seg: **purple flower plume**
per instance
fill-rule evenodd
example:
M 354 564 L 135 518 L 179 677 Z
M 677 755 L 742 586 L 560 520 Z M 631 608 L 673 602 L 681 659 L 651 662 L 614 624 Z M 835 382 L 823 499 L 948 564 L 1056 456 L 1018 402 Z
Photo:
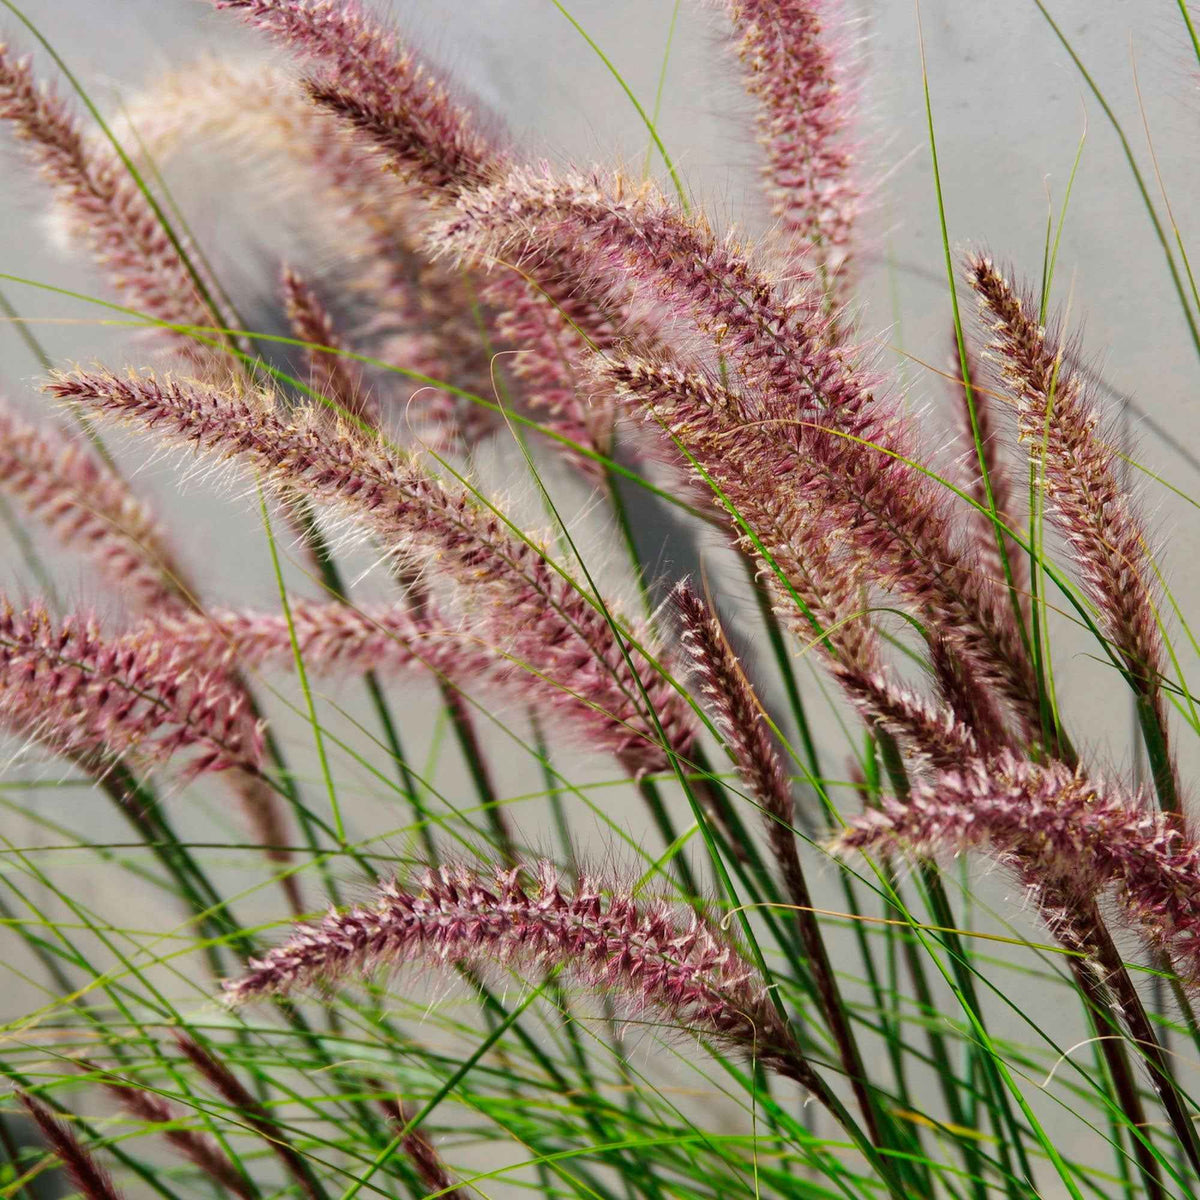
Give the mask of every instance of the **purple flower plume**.
M 866 1086 L 866 1074 L 818 923 L 797 848 L 791 787 L 768 729 L 765 714 L 716 617 L 685 581 L 675 588 L 671 598 L 682 627 L 681 640 L 692 661 L 702 691 L 742 777 L 761 807 L 767 840 L 780 871 L 790 902 L 796 906 L 795 918 L 825 1016 L 837 1044 L 841 1060 L 867 1121 L 875 1128 L 872 1105 Z
M 257 1192 L 213 1138 L 197 1130 L 183 1125 L 186 1115 L 162 1096 L 85 1062 L 80 1065 L 95 1073 L 112 1098 L 133 1117 L 150 1125 L 161 1126 L 161 1136 L 175 1152 L 188 1161 L 221 1188 L 244 1200 L 256 1200 Z
M 309 671 L 328 674 L 403 669 L 421 660 L 440 672 L 461 658 L 464 676 L 483 669 L 488 657 L 481 649 L 473 659 L 468 652 L 469 637 L 428 616 L 417 618 L 406 603 L 359 609 L 340 603 L 315 603 L 299 597 L 289 597 L 289 608 L 297 646 Z M 283 613 L 232 610 L 165 614 L 142 622 L 123 637 L 133 645 L 155 646 L 165 653 L 175 653 L 202 668 L 216 670 L 235 663 L 246 670 L 291 668 L 294 664 L 293 636 Z
M 239 1120 L 262 1138 L 310 1200 L 327 1200 L 304 1156 L 296 1149 L 278 1122 L 241 1082 L 227 1065 L 188 1034 L 176 1031 L 173 1036 L 179 1049 L 213 1090 L 228 1104 Z
M 248 708 L 244 691 L 229 684 L 223 673 L 196 670 L 181 656 L 164 655 L 118 640 L 105 640 L 93 621 L 76 616 L 57 622 L 38 606 L 20 612 L 0 601 L 0 721 L 19 734 L 39 741 L 51 749 L 100 768 L 122 754 L 146 764 L 160 763 L 184 751 L 193 751 L 187 775 L 237 768 L 256 775 L 262 752 L 262 732 Z
M 383 1098 L 380 1103 L 396 1133 L 402 1136 L 402 1148 L 412 1162 L 423 1184 L 441 1200 L 469 1200 L 465 1192 L 454 1184 L 442 1158 L 431 1140 L 420 1126 L 403 1133 L 415 1115 L 407 1106 L 392 1098 Z
M 163 530 L 148 506 L 133 493 L 128 484 L 83 441 L 54 426 L 39 427 L 26 423 L 0 400 L 0 487 L 57 536 L 62 545 L 85 555 L 132 608 L 164 618 L 194 612 L 195 600 Z M 224 780 L 236 795 L 254 835 L 273 861 L 288 862 L 286 823 L 277 794 L 255 771 L 230 770 Z M 244 712 L 253 725 L 253 703 L 231 662 L 203 666 L 183 648 L 173 647 L 164 659 L 194 678 L 204 674 L 206 687 L 232 712 Z M 126 641 L 124 649 L 143 664 L 163 655 L 163 650 Z M 110 641 L 108 650 L 119 657 L 123 650 Z M 289 875 L 283 884 L 291 893 L 296 886 Z
M 1082 773 L 1059 764 L 1037 765 L 1005 752 L 992 761 L 977 760 L 915 787 L 909 800 L 884 799 L 880 808 L 857 817 L 833 842 L 834 850 L 889 854 L 941 855 L 983 849 L 1013 867 L 1038 897 L 1050 896 L 1048 916 L 1056 922 L 1071 923 L 1071 907 L 1111 891 L 1133 925 L 1171 954 L 1184 977 L 1200 981 L 1200 846 L 1188 838 L 1173 815 L 1148 811 L 1141 796 L 1124 796 L 1116 789 L 1090 783 Z
M 275 35 L 299 55 L 315 61 L 319 75 L 306 84 L 310 97 L 364 135 L 364 141 L 385 154 L 429 206 L 438 207 L 462 192 L 499 178 L 508 168 L 507 155 L 481 134 L 468 111 L 453 101 L 443 83 L 352 0 L 215 0 L 217 7 L 238 10 L 252 24 Z M 549 430 L 593 452 L 608 453 L 611 448 L 611 414 L 579 393 L 578 366 L 589 346 L 609 347 L 631 315 L 618 299 L 602 300 L 582 289 L 569 243 L 541 249 L 515 273 L 505 270 L 480 287 L 480 296 L 495 327 L 494 349 L 516 351 L 500 360 L 518 383 L 518 397 L 531 408 L 543 410 Z M 478 332 L 462 326 L 462 315 L 472 307 L 444 269 L 426 264 L 419 272 L 437 285 L 416 291 L 419 306 L 434 308 L 424 344 L 414 356 L 407 336 L 378 356 L 434 378 L 446 379 L 489 400 L 493 394 L 488 356 L 479 354 Z M 381 255 L 380 280 L 390 276 L 391 303 L 379 306 L 385 315 L 411 306 L 412 294 L 399 273 L 385 269 L 394 255 L 394 229 L 375 221 Z M 422 407 L 458 408 L 447 394 L 421 394 Z M 572 455 L 576 463 L 595 476 L 595 461 L 586 455 Z M 441 361 L 420 354 L 441 342 Z M 458 311 L 438 299 L 453 292 Z M 323 163 L 346 159 L 346 147 Z M 367 182 L 367 194 L 380 190 L 378 181 Z
M 59 1159 L 84 1200 L 122 1200 L 122 1196 L 108 1173 L 96 1161 L 92 1154 L 80 1141 L 71 1126 L 45 1104 L 25 1091 L 18 1089 L 14 1092 L 17 1099 L 35 1123 L 52 1151 Z
M 1031 315 L 1032 307 L 983 255 L 972 255 L 968 261 L 968 278 L 977 295 L 982 318 L 992 336 L 991 347 L 1003 383 L 1016 402 L 1018 431 L 1033 461 L 1044 470 L 1048 515 L 1069 544 L 1086 590 L 1099 609 L 1104 631 L 1127 668 L 1138 694 L 1150 708 L 1166 749 L 1168 728 L 1167 705 L 1160 686 L 1164 673 L 1164 654 L 1158 620 L 1159 591 L 1146 530 L 1116 472 L 1117 450 L 1099 434 L 1099 414 L 1087 397 L 1081 379 L 1064 360 L 1063 347 Z
M 0 118 L 10 123 L 30 158 L 53 189 L 69 219 L 71 230 L 85 242 L 119 291 L 134 308 L 171 325 L 211 327 L 215 318 L 180 252 L 123 163 L 107 143 L 101 144 L 84 136 L 67 104 L 48 87 L 35 83 L 29 60 L 15 58 L 10 47 L 0 43 Z M 182 350 L 196 352 L 196 344 L 188 333 L 173 335 Z
M 452 193 L 492 179 L 503 160 L 478 130 L 469 113 L 452 99 L 438 76 L 406 50 L 353 0 L 213 0 L 217 8 L 238 11 L 248 23 L 271 34 L 314 63 L 318 74 L 306 84 L 313 99 L 363 133 L 401 173 L 432 190 Z
M 344 355 L 345 345 L 335 329 L 333 319 L 310 283 L 294 269 L 285 268 L 282 274 L 282 294 L 293 337 L 304 344 L 304 352 L 309 374 L 308 385 L 350 420 L 356 419 L 372 427 L 379 425 L 378 401 L 364 391 L 364 382 L 356 363 Z
M 763 486 L 764 478 L 781 478 L 791 469 L 792 453 L 754 428 L 729 422 L 729 409 L 736 401 L 724 387 L 700 373 L 634 359 L 608 359 L 597 368 L 599 380 L 620 398 L 634 404 L 690 453 L 706 474 L 705 487 L 717 486 L 741 519 L 733 521 L 735 537 L 744 552 L 758 559 L 760 572 L 772 588 L 777 608 L 804 642 L 813 646 L 864 718 L 900 736 L 918 755 L 945 766 L 977 753 L 976 735 L 947 709 L 937 708 L 897 680 L 883 659 L 877 632 L 865 612 L 866 580 L 861 559 L 845 552 L 848 529 L 822 505 L 812 506 L 801 492 Z M 773 561 L 768 563 L 759 546 L 768 550 Z
M 292 629 L 283 614 L 236 610 L 174 613 L 146 620 L 127 633 L 124 640 L 151 653 L 169 654 L 199 669 L 288 670 L 295 668 L 292 630 L 308 673 L 342 676 L 371 671 L 382 674 L 423 667 L 451 685 L 473 695 L 480 692 L 531 706 L 563 733 L 572 733 L 586 746 L 628 759 L 632 729 L 623 727 L 585 693 L 573 694 L 570 673 L 554 676 L 483 640 L 479 633 L 446 621 L 427 609 L 417 617 L 407 602 L 359 609 L 339 603 L 320 604 L 293 597 L 289 601 Z
M 801 871 L 793 831 L 794 809 L 790 783 L 773 741 L 760 703 L 717 618 L 686 580 L 679 583 L 670 597 L 681 626 L 681 644 L 691 660 L 692 667 L 718 727 L 725 736 L 737 769 L 761 806 L 770 846 L 793 892 Z
M 610 747 L 632 774 L 664 768 L 667 748 L 684 755 L 695 731 L 689 708 L 656 664 L 663 651 L 648 627 L 621 619 L 618 611 L 553 567 L 543 550 L 511 529 L 501 516 L 468 493 L 428 474 L 414 457 L 393 452 L 384 442 L 333 430 L 310 411 L 282 417 L 266 398 L 181 379 L 94 371 L 55 375 L 48 390 L 63 399 L 78 401 L 97 413 L 142 425 L 168 438 L 226 458 L 235 458 L 366 523 L 392 553 L 407 549 L 421 562 L 436 562 L 439 578 L 453 581 L 480 623 L 481 635 L 591 709 Z
M 469 262 L 544 243 L 569 241 L 592 257 L 590 287 L 627 289 L 631 278 L 674 317 L 699 329 L 723 356 L 735 376 L 721 412 L 730 442 L 746 424 L 761 430 L 755 445 L 773 443 L 782 468 L 769 474 L 772 490 L 802 493 L 828 511 L 877 583 L 906 595 L 925 621 L 937 624 L 973 664 L 981 680 L 1008 699 L 1028 727 L 1036 727 L 1039 712 L 1036 681 L 1004 593 L 976 570 L 955 534 L 946 498 L 915 463 L 922 459 L 911 421 L 877 395 L 824 314 L 821 294 L 810 279 L 786 291 L 777 288 L 730 239 L 718 239 L 700 217 L 684 215 L 649 184 L 636 186 L 598 172 L 561 176 L 519 168 L 495 184 L 461 195 L 455 212 L 435 229 L 435 243 Z
M 443 867 L 426 872 L 419 892 L 394 881 L 381 887 L 370 905 L 332 912 L 319 924 L 299 926 L 288 941 L 250 962 L 246 975 L 225 984 L 226 1001 L 234 1006 L 324 983 L 344 983 L 374 970 L 416 961 L 475 966 L 498 963 L 524 974 L 560 968 L 585 983 L 618 995 L 635 1012 L 654 1011 L 674 1026 L 754 1055 L 768 1066 L 794 1077 L 795 1043 L 751 965 L 724 935 L 688 908 L 682 919 L 672 907 L 640 902 L 585 876 L 573 890 L 563 890 L 553 865 L 543 861 L 533 868 L 498 869 L 490 880 L 464 868 Z
M 81 440 L 52 425 L 36 426 L 22 419 L 4 402 L 0 400 L 0 488 L 46 526 L 64 546 L 81 551 L 131 605 L 144 610 L 178 606 L 186 602 L 178 571 L 163 528 L 145 503 Z
M 852 60 L 839 27 L 846 23 L 835 0 L 723 0 L 739 40 L 734 45 L 741 62 L 747 91 L 759 101 L 757 125 L 768 160 L 764 170 L 772 211 L 791 240 L 788 250 L 796 257 L 815 251 L 827 288 L 839 297 L 850 251 L 851 233 L 861 200 L 851 176 L 853 150 L 848 133 L 853 119 L 853 92 L 846 65 Z
M 124 104 L 122 114 L 112 120 L 143 171 L 161 167 L 182 149 L 216 149 L 252 167 L 255 177 L 267 181 L 273 205 L 311 204 L 320 215 L 322 241 L 337 246 L 338 284 L 353 301 L 340 319 L 347 348 L 423 377 L 445 381 L 468 394 L 492 397 L 492 357 L 496 348 L 476 303 L 479 281 L 458 269 L 431 259 L 422 246 L 429 205 L 411 188 L 403 187 L 328 114 L 317 108 L 297 88 L 292 74 L 259 61 L 240 64 L 204 57 L 166 75 Z M 388 415 L 399 414 L 427 441 L 477 440 L 492 428 L 491 415 L 480 406 L 397 373 L 365 370 L 373 399 Z M 321 357 L 349 366 L 348 358 Z
M 1004 525 L 1015 530 L 1019 512 L 1011 466 L 1004 458 L 995 407 L 998 398 L 982 385 L 982 373 L 974 355 L 968 348 L 966 380 L 971 386 L 975 419 L 997 516 Z M 955 413 L 957 438 L 964 465 L 968 494 L 983 509 L 988 509 L 988 498 L 979 464 L 979 454 L 975 443 L 958 345 L 954 336 L 947 361 L 947 375 Z M 1005 581 L 995 526 L 990 519 L 973 512 L 971 538 L 983 571 L 1000 585 Z M 1017 541 L 1005 535 L 1005 548 L 1014 587 L 1023 592 L 1027 587 L 1028 557 Z

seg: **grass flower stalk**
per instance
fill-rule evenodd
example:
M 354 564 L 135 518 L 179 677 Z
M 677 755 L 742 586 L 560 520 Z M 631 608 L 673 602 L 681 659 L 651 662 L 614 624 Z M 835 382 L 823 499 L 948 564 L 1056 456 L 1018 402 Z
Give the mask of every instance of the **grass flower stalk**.
M 1032 316 L 1029 305 L 987 257 L 975 255 L 968 260 L 968 279 L 976 293 L 1003 385 L 1015 401 L 1018 431 L 1033 461 L 1044 470 L 1051 518 L 1068 543 L 1087 592 L 1098 607 L 1105 631 L 1121 660 L 1137 699 L 1160 802 L 1167 811 L 1179 812 L 1178 787 L 1170 750 L 1167 704 L 1161 687 L 1165 674 L 1156 571 L 1149 550 L 1148 536 L 1116 471 L 1117 452 L 1111 440 L 1101 436 L 1099 413 L 1087 399 L 1082 378 L 1066 363 L 1062 348 Z
M 672 592 L 672 602 L 682 627 L 681 641 L 690 656 L 702 689 L 740 774 L 760 806 L 769 845 L 785 884 L 815 981 L 825 1017 L 838 1044 L 839 1053 L 867 1127 L 877 1145 L 881 1142 L 876 1106 L 870 1092 L 864 1065 L 830 961 L 797 849 L 794 808 L 790 784 L 766 726 L 763 709 L 717 619 L 685 581 Z
M 63 1118 L 34 1096 L 22 1090 L 17 1090 L 16 1096 L 20 1104 L 33 1120 L 53 1152 L 60 1160 L 71 1180 L 86 1200 L 121 1200 L 121 1194 L 116 1188 L 110 1176 L 97 1162 L 92 1154 L 79 1140 L 70 1126 Z
M 767 159 L 763 172 L 771 210 L 787 240 L 784 253 L 803 262 L 816 256 L 823 284 L 837 300 L 843 301 L 855 219 L 862 202 L 854 177 L 853 112 L 854 101 L 853 56 L 849 49 L 848 20 L 835 0 L 726 0 L 735 52 L 741 64 L 746 90 L 757 102 L 756 126 Z
M 692 735 L 690 713 L 670 683 L 656 673 L 651 631 L 642 628 L 624 645 L 619 644 L 602 608 L 571 579 L 555 571 L 538 546 L 517 536 L 497 513 L 425 471 L 413 456 L 392 453 L 382 442 L 367 443 L 352 434 L 327 431 L 312 412 L 284 420 L 262 396 L 242 391 L 218 389 L 192 380 L 131 375 L 125 379 L 103 371 L 58 376 L 49 386 L 52 395 L 80 402 L 97 414 L 139 425 L 222 458 L 237 457 L 276 480 L 363 519 L 393 553 L 410 546 L 418 557 L 436 552 L 440 569 L 476 594 L 502 602 L 490 615 L 510 654 L 544 672 L 592 710 L 618 757 L 633 774 L 659 769 L 666 760 L 655 725 L 641 712 L 643 686 L 675 753 L 684 753 Z M 649 667 L 642 685 L 632 681 L 629 653 Z

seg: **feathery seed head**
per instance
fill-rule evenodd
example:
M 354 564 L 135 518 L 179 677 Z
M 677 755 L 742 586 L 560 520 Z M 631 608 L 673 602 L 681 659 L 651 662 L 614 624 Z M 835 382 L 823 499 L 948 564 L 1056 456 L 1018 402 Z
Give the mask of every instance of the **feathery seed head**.
M 499 152 L 478 131 L 470 114 L 450 98 L 448 88 L 428 66 L 406 50 L 353 0 L 213 0 L 217 8 L 239 12 L 248 23 L 276 37 L 296 53 L 313 61 L 318 74 L 305 84 L 312 99 L 362 133 L 401 174 L 419 183 L 433 197 L 480 185 L 495 175 L 503 161 Z
M 247 974 L 224 985 L 227 1004 L 238 1005 L 271 995 L 283 995 L 320 983 L 342 983 L 376 970 L 415 961 L 481 966 L 494 962 L 516 970 L 561 968 L 586 983 L 617 994 L 635 1011 L 653 1009 L 681 1028 L 741 1050 L 787 1073 L 787 1061 L 796 1053 L 792 1038 L 750 965 L 727 938 L 692 911 L 682 918 L 660 904 L 640 902 L 584 876 L 573 891 L 563 888 L 552 864 L 544 861 L 528 868 L 497 869 L 491 879 L 464 868 L 444 866 L 426 872 L 419 891 L 393 881 L 380 888 L 372 904 L 330 914 L 318 924 L 298 927 L 289 940 L 251 963 Z

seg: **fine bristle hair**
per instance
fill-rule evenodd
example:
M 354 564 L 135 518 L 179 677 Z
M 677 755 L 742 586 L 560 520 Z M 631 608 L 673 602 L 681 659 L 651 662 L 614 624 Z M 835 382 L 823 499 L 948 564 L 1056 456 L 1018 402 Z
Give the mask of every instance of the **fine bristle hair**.
M 16 1089 L 15 1094 L 18 1102 L 32 1119 L 51 1150 L 61 1162 L 72 1182 L 86 1200 L 122 1200 L 122 1195 L 116 1188 L 111 1178 L 77 1136 L 73 1127 L 62 1116 L 40 1100 L 22 1089 Z

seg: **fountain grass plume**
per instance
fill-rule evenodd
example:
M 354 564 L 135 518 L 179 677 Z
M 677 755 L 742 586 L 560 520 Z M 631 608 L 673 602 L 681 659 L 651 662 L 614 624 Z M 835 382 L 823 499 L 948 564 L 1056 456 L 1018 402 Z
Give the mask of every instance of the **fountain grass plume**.
M 491 399 L 493 356 L 502 346 L 492 313 L 478 308 L 479 279 L 430 258 L 421 248 L 429 205 L 417 188 L 402 186 L 329 115 L 314 107 L 286 71 L 259 60 L 242 63 L 205 58 L 183 71 L 171 72 L 128 101 L 113 127 L 135 144 L 139 167 L 163 169 L 184 147 L 210 146 L 243 161 L 281 213 L 290 202 L 313 204 L 319 213 L 319 236 L 337 248 L 337 271 L 327 285 L 351 302 L 339 317 L 344 348 L 398 368 L 398 372 L 372 372 L 347 357 L 324 356 L 350 373 L 370 375 L 372 400 L 393 423 L 399 416 L 427 437 L 441 442 L 476 441 L 495 425 L 486 410 L 446 391 L 405 377 L 400 371 L 450 383 L 463 392 Z M 310 291 L 327 284 L 316 278 L 306 281 Z
M 761 810 L 767 840 L 795 912 L 795 918 L 825 1017 L 836 1040 L 840 1057 L 873 1137 L 879 1138 L 878 1122 L 868 1087 L 865 1067 L 852 1029 L 845 1017 L 845 1007 L 820 928 L 815 918 L 813 901 L 798 853 L 791 784 L 774 745 L 763 708 L 717 617 L 684 580 L 672 591 L 671 602 L 681 626 L 681 642 L 690 657 L 707 705 L 726 740 L 732 759 Z
M 109 1095 L 131 1116 L 149 1125 L 158 1127 L 163 1139 L 176 1154 L 190 1162 L 218 1187 L 244 1200 L 259 1200 L 260 1193 L 212 1137 L 185 1125 L 188 1115 L 162 1096 L 135 1083 L 83 1061 L 81 1066 L 94 1073 Z
M 0 488 L 55 535 L 60 544 L 85 556 L 113 589 L 134 609 L 147 610 L 178 607 L 189 602 L 165 529 L 146 503 L 81 439 L 54 425 L 30 423 L 19 416 L 6 402 L 0 400 Z
M 608 284 L 624 291 L 632 278 L 663 307 L 700 333 L 735 373 L 723 409 L 730 441 L 748 424 L 762 433 L 755 444 L 772 443 L 789 455 L 789 474 L 765 477 L 761 486 L 820 494 L 823 506 L 838 516 L 876 584 L 903 594 L 925 620 L 938 625 L 973 664 L 981 681 L 997 689 L 1027 727 L 1035 728 L 1039 717 L 1037 682 L 1003 590 L 977 571 L 954 534 L 945 494 L 915 465 L 923 461 L 913 424 L 879 395 L 834 330 L 811 278 L 777 287 L 730 238 L 718 239 L 701 216 L 684 214 L 651 184 L 634 185 L 607 172 L 557 174 L 520 168 L 496 183 L 465 194 L 432 234 L 435 246 L 468 262 L 568 239 L 593 256 L 589 280 L 596 291 Z M 716 360 L 695 365 L 716 370 Z
M 310 1200 L 328 1200 L 306 1158 L 297 1150 L 279 1122 L 263 1106 L 220 1058 L 187 1033 L 176 1031 L 173 1035 L 176 1045 L 210 1087 L 237 1114 L 238 1118 L 264 1141 Z
M 970 384 L 972 401 L 969 406 L 957 339 L 955 335 L 951 340 L 947 360 L 947 378 L 968 494 L 982 510 L 989 510 L 989 499 L 983 481 L 975 439 L 977 429 L 997 518 L 1010 529 L 1014 529 L 1022 506 L 1018 505 L 1014 486 L 1013 467 L 1004 453 L 1001 416 L 997 416 L 996 405 L 1003 401 L 983 385 L 984 373 L 971 348 L 966 349 L 966 384 Z M 995 526 L 987 516 L 978 511 L 971 514 L 971 539 L 983 571 L 999 585 L 1005 584 L 1004 566 L 1000 558 Z M 1023 605 L 1028 603 L 1028 555 L 1019 544 L 1007 533 L 1004 537 L 1009 570 Z M 975 427 L 970 419 L 973 407 Z
M 33 1120 L 52 1151 L 59 1159 L 84 1200 L 123 1200 L 111 1177 L 79 1139 L 70 1124 L 43 1102 L 22 1089 L 17 1089 L 15 1093 L 17 1100 Z
M 500 515 L 466 491 L 430 474 L 413 454 L 393 452 L 385 443 L 333 428 L 312 408 L 282 417 L 264 395 L 147 373 L 119 377 L 102 370 L 55 374 L 47 388 L 53 396 L 82 403 L 89 411 L 154 431 L 160 436 L 227 459 L 235 458 L 281 483 L 337 508 L 371 528 L 389 553 L 415 553 L 417 566 L 435 559 L 441 576 L 455 581 L 458 594 L 483 622 L 490 639 L 518 661 L 529 665 L 591 709 L 617 757 L 633 775 L 666 767 L 668 750 L 686 755 L 694 730 L 691 711 L 661 667 L 663 650 L 648 626 L 619 618 L 620 608 L 592 595 L 552 564 L 534 540 L 518 535 Z
M 421 1182 L 440 1198 L 447 1200 L 468 1200 L 467 1193 L 455 1185 L 443 1159 L 431 1140 L 420 1127 L 410 1128 L 416 1114 L 398 1100 L 389 1097 L 381 1100 L 380 1104 L 396 1134 L 402 1138 L 401 1145 L 419 1175 Z
M 366 391 L 362 375 L 355 362 L 344 357 L 345 345 L 336 331 L 332 317 L 312 285 L 291 267 L 285 267 L 282 273 L 281 286 L 285 309 L 293 337 L 303 343 L 309 386 L 350 423 L 356 420 L 371 428 L 378 426 L 380 414 L 377 400 Z
M 1112 893 L 1131 927 L 1170 953 L 1177 970 L 1191 982 L 1200 981 L 1200 848 L 1187 836 L 1174 814 L 1150 812 L 1143 795 L 1125 793 L 1114 785 L 1090 782 L 1083 772 L 1058 763 L 1036 764 L 1006 751 L 991 760 L 976 759 L 916 786 L 904 801 L 885 797 L 880 807 L 855 818 L 831 845 L 835 851 L 941 857 L 975 849 L 987 852 L 1014 869 L 1029 888 L 1052 899 L 1043 907 L 1052 925 L 1074 923 L 1073 909 L 1084 911 L 1102 897 Z
M 351 0 L 212 0 L 217 8 L 236 11 L 249 23 L 287 44 L 294 53 L 313 62 L 318 73 L 305 84 L 313 100 L 364 134 L 396 170 L 434 192 L 454 193 L 493 178 L 503 160 L 498 150 L 482 135 L 468 111 L 451 98 L 444 82 Z
M 87 138 L 67 103 L 49 86 L 36 83 L 29 58 L 16 58 L 11 47 L 0 43 L 0 120 L 7 121 L 26 154 L 52 188 L 67 217 L 72 234 L 86 244 L 115 287 L 133 308 L 169 325 L 202 328 L 229 324 L 213 309 L 211 301 L 202 291 L 202 282 L 111 145 Z M 175 347 L 192 356 L 202 353 L 189 332 L 170 332 Z
M 800 870 L 795 844 L 794 811 L 790 782 L 772 740 L 763 709 L 718 619 L 686 580 L 678 583 L 671 593 L 671 605 L 681 627 L 680 641 L 711 712 L 724 737 L 737 769 L 761 807 L 772 850 L 786 876 Z
M 1038 323 L 1029 300 L 1021 296 L 985 255 L 972 254 L 967 261 L 968 279 L 976 294 L 1002 385 L 1015 402 L 1018 431 L 1032 462 L 1045 479 L 1047 514 L 1066 540 L 1088 595 L 1097 606 L 1104 632 L 1119 655 L 1140 704 L 1160 798 L 1166 808 L 1178 809 L 1178 786 L 1170 753 L 1168 706 L 1162 687 L 1166 663 L 1159 621 L 1160 590 L 1146 530 L 1116 470 L 1118 454 L 1112 440 L 1101 435 L 1100 414 L 1087 395 L 1082 378 L 1065 359 L 1062 343 Z
M 341 678 L 373 672 L 386 677 L 401 672 L 429 671 L 440 682 L 467 695 L 520 702 L 555 725 L 557 733 L 572 734 L 581 745 L 605 753 L 613 752 L 636 773 L 650 753 L 647 745 L 635 745 L 638 727 L 624 724 L 566 670 L 548 674 L 542 653 L 537 656 L 541 666 L 523 661 L 505 644 L 493 645 L 467 625 L 444 617 L 424 603 L 418 613 L 409 601 L 359 608 L 340 603 L 315 603 L 299 597 L 288 598 L 289 618 L 280 613 L 240 610 L 177 613 L 144 620 L 122 636 L 132 644 L 188 662 L 198 669 L 217 671 L 234 667 L 256 671 L 294 671 L 297 648 L 310 675 Z
M 878 634 L 866 613 L 867 578 L 861 558 L 845 551 L 853 533 L 842 514 L 799 490 L 764 486 L 764 478 L 785 479 L 796 470 L 794 453 L 754 427 L 729 418 L 741 408 L 738 398 L 705 374 L 637 359 L 610 359 L 597 364 L 597 378 L 626 404 L 633 405 L 689 454 L 703 473 L 699 481 L 709 494 L 716 485 L 737 514 L 725 513 L 739 547 L 754 560 L 773 593 L 778 612 L 806 644 L 814 648 L 865 719 L 899 736 L 920 756 L 945 766 L 977 751 L 976 735 L 948 709 L 933 705 L 895 678 L 882 656 Z
M 165 530 L 149 507 L 89 444 L 58 426 L 30 424 L 0 401 L 0 487 L 69 549 L 87 558 L 130 610 L 163 618 L 198 612 L 196 598 L 171 547 Z M 246 817 L 248 827 L 272 861 L 287 862 L 292 856 L 285 850 L 287 822 L 276 793 L 254 769 L 230 769 L 225 776 Z M 218 690 L 226 707 L 246 712 L 253 723 L 254 704 L 232 662 L 202 667 L 191 654 L 124 638 L 124 648 L 135 662 L 163 661 L 176 664 L 183 673 L 210 675 L 204 687 Z M 50 730 L 48 710 L 36 719 L 38 729 Z M 102 755 L 109 763 L 120 748 L 109 745 Z M 290 876 L 284 886 L 291 896 L 296 890 Z M 67 744 L 73 755 L 84 748 Z M 110 642 L 110 649 L 120 657 L 122 651 Z
M 756 125 L 767 160 L 762 172 L 772 211 L 786 237 L 784 254 L 801 261 L 817 257 L 823 284 L 836 300 L 844 299 L 854 226 L 862 201 L 854 176 L 854 83 L 846 17 L 836 0 L 721 0 L 728 13 L 747 92 L 757 101 Z
M 262 730 L 247 706 L 245 692 L 229 683 L 224 673 L 197 670 L 183 657 L 158 654 L 157 648 L 103 637 L 94 619 L 76 615 L 57 621 L 40 605 L 18 610 L 6 601 L 0 603 L 0 720 L 14 732 L 42 743 L 52 750 L 92 764 L 98 772 L 121 757 L 156 766 L 189 751 L 193 756 L 182 773 L 188 778 L 207 772 L 235 769 L 257 775 L 262 756 Z
M 362 980 L 373 972 L 418 960 L 438 965 L 499 966 L 517 971 L 562 969 L 588 985 L 611 992 L 632 1014 L 655 1012 L 670 1028 L 735 1048 L 787 1076 L 798 1078 L 798 1047 L 752 967 L 729 938 L 688 907 L 681 914 L 664 904 L 638 901 L 598 879 L 584 875 L 573 889 L 564 889 L 552 864 L 544 861 L 527 868 L 497 869 L 492 879 L 466 868 L 446 866 L 427 871 L 417 891 L 395 880 L 380 887 L 371 904 L 332 912 L 318 924 L 297 927 L 290 939 L 250 963 L 246 974 L 225 983 L 225 1001 L 233 1007 L 323 984 L 340 985 Z

